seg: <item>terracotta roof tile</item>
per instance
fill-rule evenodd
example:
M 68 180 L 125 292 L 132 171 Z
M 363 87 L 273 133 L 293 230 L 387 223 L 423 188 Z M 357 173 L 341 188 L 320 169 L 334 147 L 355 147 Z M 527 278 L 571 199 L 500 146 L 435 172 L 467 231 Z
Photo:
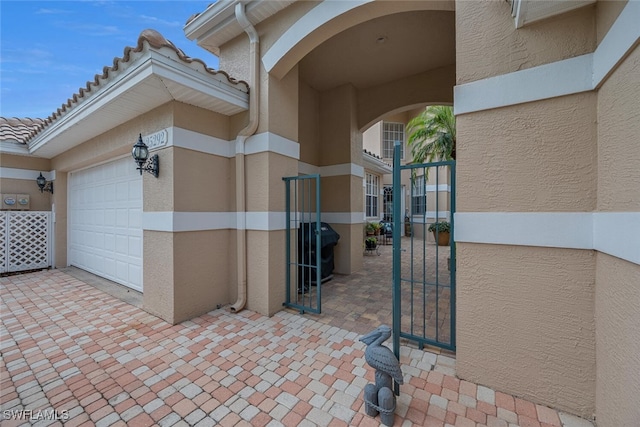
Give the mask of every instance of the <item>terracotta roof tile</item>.
M 25 144 L 28 139 L 35 131 L 41 127 L 44 121 L 42 119 L 20 118 L 8 118 L 0 117 L 0 141 L 15 142 L 22 144 Z
M 200 64 L 206 72 L 212 75 L 223 75 L 229 83 L 240 86 L 244 86 L 247 92 L 250 90 L 246 81 L 239 81 L 230 77 L 226 72 L 209 68 L 202 60 L 190 57 L 163 36 L 157 30 L 147 29 L 142 31 L 138 39 L 136 47 L 125 47 L 123 57 L 114 58 L 113 65 L 104 67 L 102 75 L 96 74 L 93 80 L 87 82 L 86 86 L 82 88 L 46 119 L 19 119 L 15 118 L 11 119 L 1 118 L 0 127 L 0 141 L 16 141 L 25 144 L 45 128 L 83 100 L 86 95 L 100 87 L 101 83 L 108 79 L 111 74 L 119 69 L 122 64 L 130 61 L 132 53 L 141 52 L 144 48 L 144 41 L 156 49 L 167 47 L 171 48 L 180 60 L 186 63 L 195 63 Z

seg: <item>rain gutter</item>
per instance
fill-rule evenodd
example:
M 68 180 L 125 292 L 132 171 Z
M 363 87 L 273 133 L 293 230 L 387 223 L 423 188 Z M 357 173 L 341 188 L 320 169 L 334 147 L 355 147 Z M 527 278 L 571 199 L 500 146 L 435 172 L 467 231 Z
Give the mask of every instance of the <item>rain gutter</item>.
M 259 35 L 245 14 L 245 6 L 239 2 L 235 6 L 235 16 L 238 22 L 248 36 L 250 41 L 249 112 L 249 124 L 238 133 L 235 146 L 236 184 L 237 237 L 237 301 L 230 307 L 230 311 L 235 313 L 244 309 L 247 299 L 247 272 L 246 229 L 246 187 L 245 164 L 245 141 L 257 131 L 259 119 L 259 95 L 260 91 L 259 82 Z

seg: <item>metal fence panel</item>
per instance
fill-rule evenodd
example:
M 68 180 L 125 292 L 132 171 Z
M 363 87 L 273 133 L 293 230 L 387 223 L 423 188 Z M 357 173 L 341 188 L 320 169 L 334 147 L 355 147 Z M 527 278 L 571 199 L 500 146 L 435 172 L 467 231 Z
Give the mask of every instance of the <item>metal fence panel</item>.
M 399 352 L 399 340 L 402 338 L 417 342 L 421 348 L 424 344 L 431 345 L 455 351 L 455 243 L 453 239 L 455 203 L 455 161 L 447 161 L 419 164 L 401 165 L 399 156 L 394 156 L 394 194 L 400 194 L 401 171 L 405 170 L 411 173 L 410 203 L 407 217 L 409 224 L 410 235 L 401 240 L 398 232 L 394 234 L 393 261 L 393 311 L 394 347 Z M 400 200 L 394 197 L 394 228 L 399 230 L 401 226 Z M 449 223 L 449 242 L 437 242 L 446 232 L 442 232 L 435 224 L 444 221 Z
M 297 309 L 302 312 L 321 313 L 321 244 L 320 175 L 309 175 L 283 178 L 286 188 L 286 297 L 284 306 Z

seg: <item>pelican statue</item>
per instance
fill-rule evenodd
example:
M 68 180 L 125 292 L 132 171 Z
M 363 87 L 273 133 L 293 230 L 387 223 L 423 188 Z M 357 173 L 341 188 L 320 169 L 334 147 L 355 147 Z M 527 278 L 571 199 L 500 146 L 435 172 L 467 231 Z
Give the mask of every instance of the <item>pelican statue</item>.
M 403 384 L 403 376 L 399 362 L 392 351 L 387 347 L 381 344 L 390 337 L 392 332 L 390 327 L 386 325 L 382 325 L 371 332 L 361 337 L 360 341 L 366 343 L 367 347 L 365 351 L 365 361 L 378 372 L 389 375 L 398 384 Z

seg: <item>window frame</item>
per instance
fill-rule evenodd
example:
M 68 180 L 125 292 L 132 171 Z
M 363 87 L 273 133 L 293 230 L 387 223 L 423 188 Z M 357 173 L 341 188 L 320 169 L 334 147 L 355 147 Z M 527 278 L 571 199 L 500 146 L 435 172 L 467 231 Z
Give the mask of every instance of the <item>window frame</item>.
M 400 158 L 404 160 L 405 132 L 405 124 L 400 122 L 383 122 L 382 131 L 381 152 L 383 158 L 392 159 L 393 157 L 394 144 L 396 140 L 398 140 L 397 136 L 401 133 L 401 153 Z M 400 127 L 402 130 L 396 129 L 387 129 L 387 126 L 392 127 Z M 390 139 L 386 136 L 393 133 Z

